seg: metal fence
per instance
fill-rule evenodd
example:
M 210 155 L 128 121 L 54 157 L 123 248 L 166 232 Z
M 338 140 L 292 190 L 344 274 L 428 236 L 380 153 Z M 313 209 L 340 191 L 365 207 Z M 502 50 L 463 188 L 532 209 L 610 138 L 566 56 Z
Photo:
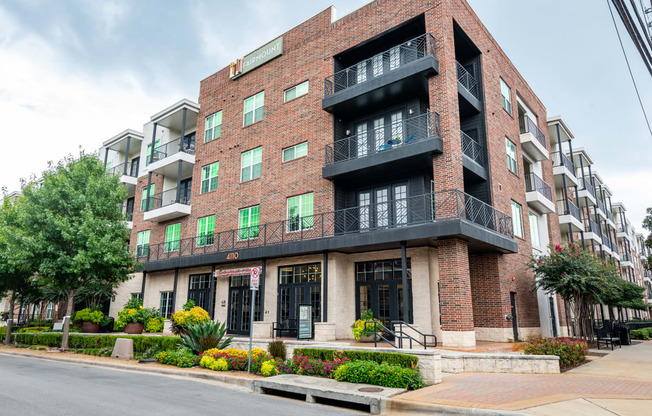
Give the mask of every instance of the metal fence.
M 484 148 L 481 144 L 476 141 L 471 137 L 462 131 L 461 132 L 461 141 L 463 154 L 467 156 L 477 163 L 481 166 L 485 166 Z
M 551 154 L 553 166 L 557 167 L 558 166 L 562 166 L 566 167 L 569 171 L 574 173 L 575 171 L 574 163 L 561 151 L 558 151 Z
M 125 162 L 110 168 L 110 175 L 125 175 L 133 177 L 137 177 L 138 173 L 138 163 L 129 162 Z
M 176 203 L 182 203 L 180 204 L 190 205 L 191 199 L 191 189 L 182 189 L 181 192 L 177 192 L 177 188 L 173 188 L 154 195 L 150 198 L 149 206 L 147 210 L 149 211 Z
M 362 132 L 336 141 L 325 146 L 325 165 L 329 165 L 334 163 L 366 157 L 378 153 L 406 146 L 431 138 L 440 137 L 439 122 L 439 114 L 432 111 L 424 114 L 396 121 L 387 126 L 384 125 L 378 128 Z
M 580 209 L 569 199 L 562 200 L 557 200 L 557 209 L 560 215 L 571 215 L 577 219 L 581 221 L 581 216 Z
M 180 138 L 174 140 L 164 144 L 160 145 L 158 149 L 155 149 L 154 154 L 154 161 L 161 160 L 167 157 L 177 153 L 182 152 L 194 155 L 195 151 L 195 138 L 194 133 L 193 135 Z
M 434 38 L 430 33 L 424 34 L 395 46 L 370 58 L 335 73 L 324 80 L 324 95 L 328 96 L 353 86 L 367 82 L 402 66 L 427 56 L 435 56 L 435 45 Z
M 582 181 L 584 189 L 588 191 L 593 197 L 596 197 L 595 187 L 592 185 L 590 181 L 585 178 L 583 178 Z
M 178 250 L 166 251 L 166 243 L 152 244 L 148 249 L 138 253 L 139 261 L 151 262 L 173 258 L 234 251 L 244 249 L 368 232 L 406 227 L 441 221 L 463 219 L 500 234 L 513 239 L 512 220 L 510 216 L 479 200 L 459 190 L 448 190 L 368 205 L 344 209 L 318 214 L 225 231 L 214 234 L 193 237 L 179 240 Z
M 585 220 L 586 232 L 591 232 L 595 234 L 600 235 L 600 228 L 598 224 L 592 220 L 590 219 Z
M 537 175 L 534 173 L 529 173 L 525 175 L 526 192 L 537 192 L 552 202 L 552 190 L 550 186 Z
M 535 122 L 531 118 L 524 114 L 520 119 L 520 134 L 527 133 L 531 133 L 540 143 L 543 147 L 547 149 L 545 134 L 540 130 Z
M 479 92 L 477 80 L 475 79 L 474 75 L 469 72 L 463 65 L 456 61 L 457 72 L 457 76 L 458 82 L 472 94 L 475 98 L 479 99 Z

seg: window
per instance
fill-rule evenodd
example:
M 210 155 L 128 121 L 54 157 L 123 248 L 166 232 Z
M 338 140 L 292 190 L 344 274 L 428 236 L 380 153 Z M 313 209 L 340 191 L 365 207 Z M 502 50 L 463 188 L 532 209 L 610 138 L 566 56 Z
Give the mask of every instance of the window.
M 307 142 L 305 142 L 300 144 L 287 148 L 283 150 L 283 162 L 289 161 L 297 158 L 302 157 L 307 155 L 307 150 L 308 146 Z
M 529 218 L 531 237 L 532 243 L 534 247 L 540 247 L 540 240 L 539 227 L 538 218 L 535 213 L 529 212 Z
M 515 174 L 518 174 L 517 168 L 516 149 L 516 145 L 507 138 L 505 138 L 506 147 L 507 161 L 507 168 Z
M 173 292 L 170 291 L 166 292 L 161 292 L 160 301 L 160 315 L 165 318 L 169 318 L 173 311 Z
M 299 231 L 305 229 L 312 229 L 314 220 L 313 217 L 313 192 L 293 197 L 287 199 L 287 232 Z
M 239 210 L 239 227 L 238 240 L 244 240 L 253 238 L 257 238 L 259 234 L 259 220 L 260 206 L 254 206 Z
M 513 231 L 515 236 L 523 238 L 522 210 L 521 205 L 511 200 L 512 213 Z
M 155 184 L 151 184 L 149 188 L 149 193 L 147 190 L 147 186 L 143 187 L 141 198 L 141 211 L 145 211 L 147 208 L 152 209 L 153 207 L 153 196 L 155 192 Z M 146 203 L 148 198 L 149 198 L 149 204 L 147 207 Z
M 252 124 L 263 119 L 264 113 L 264 91 L 263 91 L 253 96 L 245 99 L 244 104 L 244 127 Z
M 357 63 L 356 66 L 356 77 L 357 83 L 361 83 L 365 82 L 367 78 L 366 69 L 366 61 L 362 61 L 364 62 Z
M 179 251 L 180 235 L 180 223 L 168 225 L 166 229 L 166 233 L 164 251 L 166 252 L 175 251 Z
M 148 255 L 149 245 L 150 231 L 149 230 L 145 231 L 137 233 L 137 257 L 143 257 Z
M 207 117 L 205 123 L 205 135 L 204 137 L 206 143 L 221 136 L 222 115 L 222 111 L 218 111 L 218 112 Z
M 212 245 L 214 241 L 215 219 L 214 215 L 198 219 L 197 244 L 198 247 L 209 245 Z
M 511 91 L 510 87 L 506 84 L 502 78 L 500 78 L 501 99 L 503 108 L 511 115 L 512 114 Z
M 107 162 L 105 168 L 105 172 L 110 174 L 111 172 L 112 174 L 111 169 L 111 162 Z M 121 173 L 119 172 L 118 172 L 116 173 Z
M 54 313 L 54 302 L 49 302 L 47 306 L 46 313 L 46 319 L 48 320 L 53 319 Z
M 131 293 L 131 299 L 142 299 L 142 293 L 140 292 L 136 292 L 138 293 Z
M 262 147 L 260 147 L 255 149 L 242 153 L 241 166 L 241 182 L 244 182 L 261 177 L 262 163 Z
M 290 88 L 284 92 L 284 97 L 285 103 L 292 100 L 303 95 L 307 94 L 309 90 L 309 81 L 306 81 L 291 88 Z
M 159 156 L 160 140 L 156 140 L 154 144 L 154 156 L 153 154 L 154 159 L 152 160 L 157 161 L 159 158 Z M 151 143 L 147 146 L 146 165 L 147 167 L 152 161 Z
M 218 182 L 219 162 L 215 162 L 202 168 L 202 175 L 201 188 L 200 192 L 201 194 L 216 190 Z

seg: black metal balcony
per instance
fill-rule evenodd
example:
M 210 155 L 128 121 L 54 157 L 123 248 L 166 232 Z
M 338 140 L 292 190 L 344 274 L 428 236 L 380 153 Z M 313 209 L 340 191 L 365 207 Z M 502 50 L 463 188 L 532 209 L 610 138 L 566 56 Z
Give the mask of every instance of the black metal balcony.
M 547 199 L 552 202 L 552 190 L 550 186 L 537 175 L 533 173 L 530 173 L 525 175 L 526 192 L 536 192 L 542 195 Z
M 615 219 L 611 210 L 607 208 L 605 214 L 606 212 L 607 217 L 611 222 L 615 223 Z M 606 203 L 605 206 L 606 208 Z
M 157 161 L 162 160 L 170 156 L 179 152 L 183 152 L 194 156 L 195 150 L 195 134 L 193 134 L 182 138 L 178 138 L 174 140 L 167 143 L 163 144 L 157 149 L 153 153 L 154 159 L 152 160 Z
M 597 198 L 596 199 L 596 204 L 599 210 L 600 209 L 605 215 L 606 217 L 606 212 L 605 205 L 603 201 Z
M 414 88 L 427 88 L 426 76 L 435 75 L 439 70 L 439 63 L 436 58 L 434 37 L 428 33 L 402 43 L 372 57 L 333 74 L 324 80 L 324 99 L 322 105 L 323 109 L 333 112 L 337 110 L 348 111 L 369 106 L 371 101 L 380 102 L 396 99 L 396 95 L 407 93 L 414 95 Z
M 431 154 L 443 152 L 443 142 L 440 136 L 439 127 L 439 115 L 435 112 L 428 113 L 398 121 L 378 129 L 374 129 L 338 140 L 325 146 L 325 165 L 323 169 L 323 178 L 330 178 L 350 174 L 373 173 L 373 169 L 399 169 L 417 164 L 423 161 L 432 165 Z
M 601 235 L 602 243 L 602 244 L 608 248 L 610 251 L 611 249 L 611 242 L 608 235 L 604 234 Z
M 470 73 L 463 65 L 456 61 L 457 75 L 458 82 L 477 99 L 480 100 L 478 83 L 473 74 Z
M 581 221 L 581 213 L 579 208 L 569 199 L 561 200 L 557 200 L 557 210 L 560 215 L 570 215 L 577 219 L 577 220 Z
M 468 135 L 462 131 L 461 132 L 462 153 L 482 167 L 486 167 L 485 162 L 484 150 L 483 146 Z
M 135 163 L 131 162 L 126 162 L 115 166 L 110 169 L 110 175 L 124 175 L 132 177 L 138 177 L 138 162 Z
M 154 195 L 150 197 L 149 206 L 146 211 L 150 211 L 177 203 L 186 205 L 190 205 L 191 201 L 191 193 L 190 189 L 182 189 L 181 192 L 177 192 L 177 188 L 173 188 Z
M 598 235 L 600 235 L 600 227 L 597 223 L 590 219 L 586 220 L 585 221 L 585 231 L 588 232 Z
M 561 151 L 558 151 L 551 154 L 552 157 L 553 167 L 558 167 L 562 166 L 569 170 L 569 171 L 574 173 L 575 171 L 574 163 Z
M 444 191 L 302 217 L 220 232 L 210 236 L 199 236 L 179 240 L 179 251 L 165 251 L 165 243 L 150 245 L 146 255 L 138 256 L 139 261 L 148 263 L 164 261 L 175 258 L 191 258 L 204 255 L 216 255 L 210 261 L 227 261 L 227 253 L 238 252 L 240 261 L 246 258 L 244 250 L 252 250 L 250 258 L 259 255 L 290 254 L 340 248 L 395 243 L 407 239 L 411 240 L 452 237 L 460 234 L 475 241 L 491 241 L 506 252 L 516 252 L 516 245 L 513 241 L 512 221 L 510 216 L 479 200 L 459 190 Z M 185 265 L 198 264 L 188 260 L 181 262 Z M 269 248 L 265 253 L 256 249 Z
M 520 133 L 523 134 L 527 133 L 531 133 L 543 147 L 543 148 L 547 149 L 545 134 L 540 130 L 536 124 L 531 118 L 524 114 L 520 119 Z
M 585 178 L 582 178 L 583 189 L 587 190 L 589 194 L 591 194 L 595 199 L 596 197 L 595 187 L 591 184 L 591 182 Z

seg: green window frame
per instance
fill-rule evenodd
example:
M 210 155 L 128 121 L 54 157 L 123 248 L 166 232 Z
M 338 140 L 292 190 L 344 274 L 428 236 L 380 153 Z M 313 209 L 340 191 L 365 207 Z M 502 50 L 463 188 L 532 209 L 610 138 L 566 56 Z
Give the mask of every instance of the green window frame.
M 180 229 L 181 223 L 169 225 L 166 228 L 165 244 L 164 249 L 165 252 L 178 251 L 180 244 Z
M 512 217 L 513 229 L 514 235 L 522 239 L 524 235 L 523 230 L 522 209 L 521 205 L 515 202 L 516 201 L 511 201 Z
M 200 194 L 203 194 L 217 189 L 219 169 L 219 162 L 216 162 L 202 167 L 202 174 Z
M 239 210 L 239 223 L 238 240 L 244 240 L 256 238 L 259 236 L 259 227 L 260 205 L 244 208 Z
M 111 163 L 110 161 L 106 163 L 105 170 L 106 173 L 109 174 L 111 173 Z
M 205 134 L 204 139 L 206 143 L 210 141 L 221 137 L 222 116 L 222 112 L 221 110 L 205 118 Z
M 502 106 L 511 116 L 512 112 L 511 89 L 501 77 L 500 80 L 501 100 Z
M 283 162 L 289 161 L 297 158 L 302 157 L 307 155 L 308 148 L 308 144 L 309 143 L 305 142 L 283 149 L 283 159 L 282 157 Z
M 505 137 L 506 148 L 507 162 L 507 166 L 509 170 L 515 174 L 518 174 L 517 160 L 516 155 L 516 145 L 512 141 Z
M 529 212 L 529 219 L 531 239 L 532 243 L 535 248 L 540 248 L 541 244 L 539 226 L 538 217 L 535 213 Z
M 161 145 L 160 140 L 156 140 L 154 144 L 154 161 L 155 161 L 159 160 L 159 156 L 158 154 L 160 146 Z M 146 162 L 146 166 L 147 166 L 151 163 L 152 159 L 151 144 L 148 144 L 147 149 Z
M 258 147 L 258 148 L 242 153 L 241 162 L 241 182 L 244 182 L 261 177 L 262 167 L 262 147 Z
M 243 126 L 245 127 L 263 119 L 264 115 L 264 91 L 262 91 L 250 97 L 249 97 L 244 100 L 244 105 Z
M 149 252 L 149 248 L 150 230 L 146 230 L 138 233 L 137 236 L 137 247 L 136 253 L 137 257 L 141 257 L 148 256 Z
M 173 311 L 173 291 L 165 291 L 160 293 L 160 305 L 159 312 L 161 317 L 168 319 L 171 315 Z
M 305 81 L 284 91 L 284 101 L 287 102 L 304 95 L 308 93 L 309 89 L 309 81 Z
M 141 197 L 141 211 L 145 211 L 146 207 L 146 202 L 149 196 L 149 208 L 151 209 L 153 206 L 153 196 L 155 193 L 155 184 L 151 184 L 149 188 L 149 193 L 147 190 L 147 186 L 143 187 Z
M 314 224 L 314 193 L 307 193 L 293 197 L 287 198 L 287 232 L 295 232 L 312 228 Z
M 198 219 L 197 234 L 197 246 L 201 247 L 214 244 L 215 224 L 215 214 L 210 216 L 204 217 Z

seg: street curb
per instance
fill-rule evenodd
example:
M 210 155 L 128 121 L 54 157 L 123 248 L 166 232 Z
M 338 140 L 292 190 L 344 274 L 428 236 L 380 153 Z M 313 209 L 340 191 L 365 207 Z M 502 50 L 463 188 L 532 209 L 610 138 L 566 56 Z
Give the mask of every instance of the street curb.
M 385 400 L 385 412 L 392 412 L 413 413 L 417 415 L 429 414 L 436 415 L 465 416 L 468 415 L 491 416 L 523 416 L 529 414 L 515 411 L 488 409 L 460 407 L 456 407 L 405 400 L 401 399 L 390 398 Z
M 146 373 L 180 376 L 199 379 L 221 382 L 221 383 L 233 385 L 244 388 L 251 392 L 254 379 L 236 376 L 229 376 L 215 372 L 215 374 L 209 373 L 200 373 L 182 370 L 156 368 L 114 363 L 63 357 L 49 356 L 9 351 L 0 351 L 0 355 L 15 356 L 34 358 L 45 360 L 95 366 L 114 369 L 136 371 Z

